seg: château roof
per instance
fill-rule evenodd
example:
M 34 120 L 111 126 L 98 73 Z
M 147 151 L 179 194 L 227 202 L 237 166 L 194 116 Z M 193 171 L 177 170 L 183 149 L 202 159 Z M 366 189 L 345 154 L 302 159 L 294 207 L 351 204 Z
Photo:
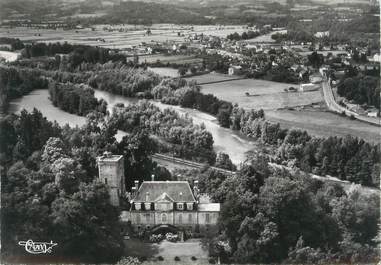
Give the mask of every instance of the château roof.
M 149 202 L 160 201 L 165 200 L 175 202 L 194 202 L 196 201 L 193 195 L 192 191 L 188 182 L 186 181 L 144 181 L 141 185 L 133 201 L 136 202 Z M 145 199 L 148 197 L 148 200 Z

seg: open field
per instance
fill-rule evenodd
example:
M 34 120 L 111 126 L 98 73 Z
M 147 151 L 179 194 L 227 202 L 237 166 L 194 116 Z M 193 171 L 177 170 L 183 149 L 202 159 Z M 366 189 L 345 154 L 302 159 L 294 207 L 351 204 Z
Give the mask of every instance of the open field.
M 189 25 L 155 24 L 150 27 L 145 26 L 123 25 L 113 25 L 114 31 L 104 30 L 105 25 L 96 25 L 93 30 L 89 28 L 73 30 L 53 29 L 41 29 L 21 27 L 9 28 L 0 27 L 0 37 L 18 38 L 24 41 L 55 42 L 66 42 L 77 44 L 84 44 L 88 45 L 122 49 L 141 44 L 143 42 L 162 42 L 167 41 L 182 42 L 187 35 L 194 34 L 201 34 L 219 36 L 225 37 L 229 34 L 236 32 L 241 33 L 246 29 L 241 25 L 231 26 L 200 25 Z M 150 28 L 152 34 L 146 36 L 146 30 Z M 178 36 L 178 32 L 181 32 L 181 36 Z M 106 40 L 104 42 L 98 39 Z M 111 28 L 109 25 L 107 28 Z
M 321 137 L 338 136 L 344 137 L 348 134 L 359 137 L 369 142 L 378 143 L 380 140 L 380 128 L 376 126 L 355 120 L 351 120 L 348 118 L 339 116 L 339 115 L 323 111 L 316 111 L 304 110 L 300 111 L 280 110 L 270 110 L 265 112 L 266 118 L 271 121 L 280 123 L 282 128 L 297 128 L 308 131 L 312 135 Z
M 148 67 L 147 69 L 157 74 L 162 76 L 177 77 L 179 76 L 178 70 L 173 68 L 165 67 Z
M 11 62 L 17 60 L 17 59 L 20 55 L 19 53 L 6 51 L 0 51 L 0 62 L 3 58 L 6 62 Z
M 240 80 L 233 80 L 219 83 L 202 85 L 201 91 L 206 94 L 210 93 L 221 99 L 234 103 L 238 103 L 242 107 L 246 109 L 257 109 L 261 108 L 265 110 L 265 114 L 267 119 L 274 122 L 279 122 L 283 128 L 296 128 L 308 131 L 312 135 L 320 137 L 339 136 L 343 137 L 349 134 L 374 143 L 379 142 L 380 138 L 379 127 L 355 120 L 351 120 L 348 118 L 326 111 L 324 107 L 318 110 L 312 109 L 305 109 L 300 111 L 283 109 L 283 108 L 307 105 L 314 103 L 321 103 L 324 101 L 321 91 L 305 92 L 292 92 L 286 93 L 282 89 L 297 85 L 292 84 L 280 83 L 262 80 L 250 79 L 244 79 Z M 196 79 L 199 83 L 223 80 L 226 78 L 235 78 L 233 76 L 209 74 L 207 75 L 192 77 L 187 79 Z M 247 91 L 251 96 L 245 96 Z
M 298 86 L 294 84 L 281 83 L 255 79 L 243 79 L 241 80 L 235 80 L 219 83 L 202 85 L 202 92 L 206 94 L 212 94 L 219 98 L 233 103 L 237 103 L 242 107 L 248 109 L 262 109 L 266 110 L 307 105 L 314 103 L 320 102 L 323 100 L 320 91 L 304 92 L 284 92 L 284 88 L 294 87 Z M 247 97 L 246 92 L 251 95 Z
M 219 82 L 224 80 L 228 80 L 237 79 L 238 77 L 239 76 L 234 76 L 212 72 L 212 73 L 195 76 L 184 78 L 188 81 L 195 80 L 199 84 L 207 83 L 212 82 Z

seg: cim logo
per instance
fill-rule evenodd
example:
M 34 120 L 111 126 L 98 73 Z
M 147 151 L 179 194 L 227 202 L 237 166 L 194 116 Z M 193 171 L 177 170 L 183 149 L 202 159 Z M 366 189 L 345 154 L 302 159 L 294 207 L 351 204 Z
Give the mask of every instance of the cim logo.
M 34 241 L 30 239 L 26 241 L 22 241 L 18 242 L 19 245 L 24 247 L 27 252 L 33 254 L 42 254 L 51 253 L 53 247 L 59 245 L 56 243 L 51 242 L 53 241 L 47 242 L 34 242 Z

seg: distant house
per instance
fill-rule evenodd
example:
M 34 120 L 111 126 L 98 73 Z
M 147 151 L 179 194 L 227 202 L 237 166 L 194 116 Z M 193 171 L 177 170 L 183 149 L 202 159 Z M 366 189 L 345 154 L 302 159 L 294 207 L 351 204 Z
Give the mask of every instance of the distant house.
M 228 74 L 231 75 L 240 75 L 242 72 L 242 67 L 240 66 L 230 66 L 228 70 Z
M 310 76 L 309 78 L 311 83 L 316 84 L 321 83 L 322 81 L 322 77 L 319 75 L 310 75 Z
M 318 38 L 329 37 L 330 34 L 329 31 L 326 31 L 322 32 L 317 32 L 313 35 Z
M 320 85 L 311 83 L 306 83 L 308 84 L 300 84 L 299 91 L 302 92 L 314 91 L 319 89 L 320 87 Z
M 375 108 L 372 108 L 367 111 L 367 116 L 372 117 L 378 117 L 379 111 L 379 110 Z
M 381 62 L 381 58 L 379 53 L 375 53 L 377 54 L 374 54 L 373 59 L 374 62 Z

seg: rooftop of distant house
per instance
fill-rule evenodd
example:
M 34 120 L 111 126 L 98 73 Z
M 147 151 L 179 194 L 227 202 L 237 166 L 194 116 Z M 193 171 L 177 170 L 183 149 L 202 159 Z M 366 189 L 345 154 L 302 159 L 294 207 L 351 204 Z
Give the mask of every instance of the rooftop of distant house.
M 181 202 L 194 202 L 196 201 L 193 195 L 193 193 L 188 182 L 186 181 L 144 181 L 139 188 L 137 193 L 133 201 L 136 202 L 151 202 L 158 201 Z

